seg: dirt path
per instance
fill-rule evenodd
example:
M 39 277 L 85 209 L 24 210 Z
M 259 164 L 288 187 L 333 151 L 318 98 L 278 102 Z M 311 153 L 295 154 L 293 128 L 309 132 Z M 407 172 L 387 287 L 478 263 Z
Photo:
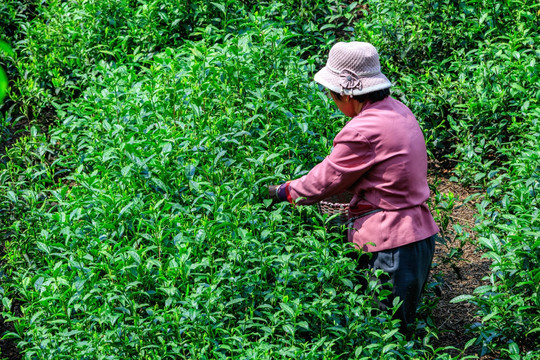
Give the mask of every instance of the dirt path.
M 482 257 L 482 253 L 469 241 L 462 244 L 452 229 L 453 224 L 458 224 L 471 234 L 471 239 L 475 238 L 471 230 L 474 225 L 476 211 L 474 205 L 474 200 L 464 204 L 464 200 L 475 192 L 443 177 L 430 175 L 430 184 L 437 184 L 438 193 L 445 194 L 452 193 L 458 199 L 450 216 L 452 220 L 447 228 L 447 243 L 437 245 L 431 276 L 431 282 L 438 282 L 435 299 L 430 299 L 429 292 L 427 298 L 438 302 L 431 315 L 433 321 L 439 332 L 439 339 L 432 344 L 435 348 L 447 346 L 452 346 L 461 350 L 473 336 L 468 333 L 468 328 L 479 320 L 475 314 L 476 310 L 475 306 L 467 302 L 449 303 L 454 297 L 464 294 L 471 294 L 478 287 L 489 283 L 483 279 L 490 274 L 490 261 Z M 461 250 L 461 255 L 449 261 L 449 255 L 453 248 Z M 478 353 L 478 347 L 472 347 L 466 350 L 465 355 L 474 355 Z M 483 360 L 496 359 L 491 354 L 478 358 Z M 458 356 L 460 352 L 456 351 L 451 355 Z

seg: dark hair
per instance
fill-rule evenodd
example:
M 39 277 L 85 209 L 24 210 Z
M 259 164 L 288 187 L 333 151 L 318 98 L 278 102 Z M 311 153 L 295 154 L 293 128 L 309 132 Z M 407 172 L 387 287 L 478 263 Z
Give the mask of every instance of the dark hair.
M 360 102 L 364 102 L 364 101 L 368 100 L 371 102 L 376 102 L 382 100 L 390 95 L 390 88 L 380 90 L 360 95 L 354 95 L 353 98 L 354 99 Z M 334 96 L 339 100 L 341 100 L 341 95 L 331 90 L 330 90 L 333 95 Z

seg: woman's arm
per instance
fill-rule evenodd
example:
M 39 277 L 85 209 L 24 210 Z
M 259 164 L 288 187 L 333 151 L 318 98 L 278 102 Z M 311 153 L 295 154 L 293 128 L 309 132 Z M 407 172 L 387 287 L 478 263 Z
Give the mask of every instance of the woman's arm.
M 374 161 L 374 152 L 371 144 L 363 135 L 356 133 L 352 137 L 356 141 L 351 141 L 351 136 L 345 136 L 348 134 L 342 134 L 335 139 L 348 140 L 344 141 L 335 140 L 333 149 L 330 155 L 312 169 L 307 175 L 283 185 L 284 189 L 280 188 L 280 190 L 286 190 L 286 195 L 289 201 L 297 204 L 306 205 L 312 204 L 336 194 L 342 193 L 352 186 L 360 177 L 370 169 Z

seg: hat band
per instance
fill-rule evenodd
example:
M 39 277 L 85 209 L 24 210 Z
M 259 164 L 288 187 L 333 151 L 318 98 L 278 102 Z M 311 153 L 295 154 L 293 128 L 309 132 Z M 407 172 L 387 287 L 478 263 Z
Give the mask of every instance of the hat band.
M 355 73 L 356 76 L 361 77 L 368 77 L 376 75 L 381 74 L 381 70 L 374 72 L 366 72 L 357 74 Z M 339 75 L 343 70 L 347 70 L 345 69 L 343 69 L 340 71 L 331 67 L 332 66 L 326 65 L 327 68 L 332 72 Z

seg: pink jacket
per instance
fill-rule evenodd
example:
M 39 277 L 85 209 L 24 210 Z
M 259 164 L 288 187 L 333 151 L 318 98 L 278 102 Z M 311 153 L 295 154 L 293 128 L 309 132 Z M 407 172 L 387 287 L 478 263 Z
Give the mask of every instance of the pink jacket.
M 291 199 L 301 205 L 313 204 L 332 195 L 347 191 L 353 192 L 354 196 L 350 204 L 350 217 L 378 208 L 384 210 L 356 219 L 348 234 L 349 240 L 365 251 L 373 252 L 390 249 L 425 239 L 437 233 L 439 230 L 426 204 L 430 192 L 427 181 L 427 155 L 423 134 L 413 114 L 405 105 L 390 97 L 383 100 L 365 105 L 360 114 L 350 120 L 335 138 L 331 154 L 304 176 L 289 183 L 288 192 Z

